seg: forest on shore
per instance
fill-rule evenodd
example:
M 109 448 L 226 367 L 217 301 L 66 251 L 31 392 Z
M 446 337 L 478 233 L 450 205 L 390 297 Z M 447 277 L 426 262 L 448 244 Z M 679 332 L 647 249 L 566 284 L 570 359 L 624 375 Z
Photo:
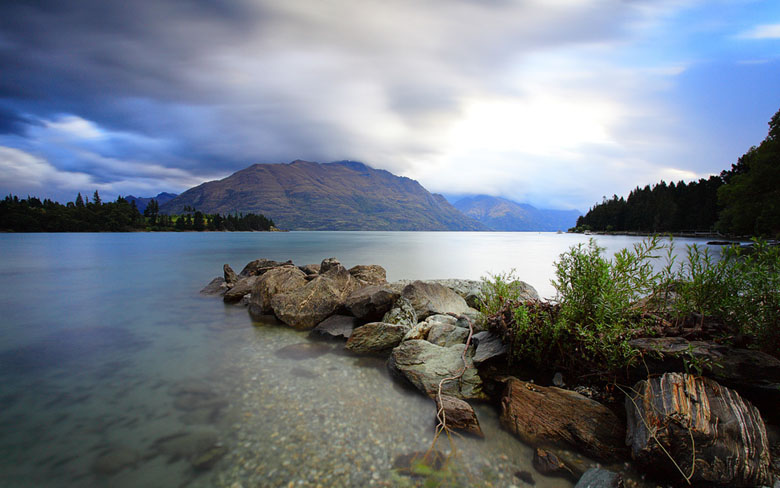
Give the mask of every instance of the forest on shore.
M 751 147 L 730 169 L 722 171 L 719 175 L 687 183 L 683 181 L 668 184 L 663 181 L 652 186 L 636 187 L 626 198 L 615 195 L 610 199 L 606 198 L 578 219 L 574 232 L 591 231 L 609 232 L 672 233 L 697 232 L 719 233 L 737 236 L 756 236 L 777 237 L 780 233 L 780 110 L 770 119 L 768 136 L 757 146 Z
M 13 232 L 119 232 L 142 231 L 270 231 L 274 226 L 274 221 L 263 216 L 251 213 L 227 215 L 215 214 L 205 214 L 190 207 L 184 209 L 183 213 L 176 215 L 160 214 L 156 199 L 151 201 L 142 214 L 137 208 L 135 204 L 120 196 L 113 202 L 103 202 L 98 191 L 94 191 L 92 200 L 79 194 L 74 201 L 63 204 L 47 199 L 41 200 L 35 197 L 20 198 L 14 195 L 7 195 L 0 203 L 0 231 Z

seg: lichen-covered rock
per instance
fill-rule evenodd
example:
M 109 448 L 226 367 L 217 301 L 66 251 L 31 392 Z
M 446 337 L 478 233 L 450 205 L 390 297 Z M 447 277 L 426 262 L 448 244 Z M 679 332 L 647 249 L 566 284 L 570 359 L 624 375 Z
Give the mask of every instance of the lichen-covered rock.
M 293 291 L 306 285 L 307 282 L 305 273 L 291 264 L 271 269 L 264 273 L 256 280 L 251 292 L 251 297 L 249 307 L 249 312 L 254 315 L 258 315 L 269 314 L 273 312 L 271 301 L 274 296 L 281 293 L 285 293 Z
M 280 262 L 260 258 L 249 263 L 248 263 L 241 272 L 239 277 L 260 276 L 269 270 L 282 265 L 293 265 L 292 261 Z
M 388 364 L 390 371 L 395 375 L 405 378 L 418 389 L 433 399 L 437 393 L 441 379 L 456 376 L 464 367 L 464 363 L 462 358 L 464 346 L 458 345 L 447 347 L 438 346 L 424 340 L 409 340 L 403 342 L 392 351 Z M 445 381 L 442 386 L 442 393 L 464 399 L 480 399 L 486 397 L 482 391 L 482 382 L 472 361 L 470 356 L 466 353 L 466 368 L 460 379 Z
M 223 295 L 223 301 L 226 303 L 237 303 L 241 301 L 244 296 L 251 293 L 254 285 L 257 280 L 258 276 L 251 276 L 247 277 L 241 278 Z
M 417 324 L 417 315 L 411 303 L 406 299 L 400 296 L 393 305 L 393 306 L 382 318 L 382 322 L 406 325 L 411 328 Z
M 470 404 L 463 400 L 447 395 L 442 395 L 441 398 L 435 397 L 437 409 L 442 411 L 446 427 L 452 430 L 457 430 L 471 434 L 484 439 L 484 435 L 479 424 L 476 414 Z
M 349 269 L 350 274 L 355 278 L 363 285 L 374 285 L 386 283 L 386 271 L 382 266 L 376 265 L 357 265 Z
M 771 485 L 770 455 L 765 426 L 758 410 L 740 397 L 738 393 L 707 378 L 677 373 L 667 373 L 661 376 L 640 381 L 626 399 L 627 423 L 626 444 L 630 446 L 634 460 L 651 468 L 654 474 L 664 473 L 670 478 L 682 481 L 679 471 L 668 457 L 667 452 L 684 473 L 693 473 L 691 482 L 733 486 Z
M 298 329 L 310 329 L 337 311 L 344 303 L 345 298 L 356 289 L 358 285 L 356 281 L 342 265 L 325 266 L 325 260 L 321 269 L 328 269 L 303 286 L 292 291 L 275 295 L 271 301 L 271 306 L 275 315 L 285 324 Z
M 623 425 L 614 413 L 604 406 L 575 392 L 552 387 L 544 387 L 509 377 L 505 382 L 505 388 L 501 402 L 501 425 L 530 445 L 563 444 L 598 459 L 614 460 L 625 454 L 623 443 L 625 436 Z
M 406 325 L 385 323 L 383 322 L 372 322 L 354 329 L 346 344 L 346 349 L 356 353 L 377 353 L 390 350 L 399 344 L 409 329 Z
M 365 321 L 379 321 L 393 306 L 400 294 L 388 287 L 383 285 L 369 285 L 358 289 L 347 297 L 345 301 L 345 305 L 354 316 Z
M 336 314 L 329 317 L 322 321 L 312 330 L 311 335 L 332 339 L 348 339 L 351 335 L 353 331 L 359 324 L 358 319 L 350 316 Z
M 431 315 L 438 314 L 451 314 L 459 315 L 467 312 L 471 309 L 462 297 L 447 287 L 438 284 L 419 281 L 415 281 L 403 288 L 402 296 L 409 301 L 417 314 L 418 319 L 423 319 Z
M 440 346 L 447 347 L 458 344 L 465 344 L 469 334 L 469 329 L 458 326 L 450 323 L 440 322 L 433 322 L 427 337 L 427 340 L 432 343 Z

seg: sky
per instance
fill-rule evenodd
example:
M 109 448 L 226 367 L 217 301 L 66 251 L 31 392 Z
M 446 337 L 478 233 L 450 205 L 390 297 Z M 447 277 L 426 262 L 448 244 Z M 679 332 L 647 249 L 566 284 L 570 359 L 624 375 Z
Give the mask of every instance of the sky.
M 0 3 L 0 193 L 45 197 L 65 202 L 98 189 L 105 200 L 121 195 L 152 196 L 162 191 L 180 192 L 206 181 L 219 179 L 255 163 L 287 163 L 297 159 L 321 162 L 355 160 L 417 180 L 429 190 L 451 196 L 488 193 L 545 208 L 586 210 L 605 196 L 626 195 L 632 188 L 661 181 L 692 180 L 719 173 L 766 136 L 770 117 L 780 109 L 780 3 L 776 0 L 284 0 L 134 0 L 129 2 L 105 0 L 11 0 Z

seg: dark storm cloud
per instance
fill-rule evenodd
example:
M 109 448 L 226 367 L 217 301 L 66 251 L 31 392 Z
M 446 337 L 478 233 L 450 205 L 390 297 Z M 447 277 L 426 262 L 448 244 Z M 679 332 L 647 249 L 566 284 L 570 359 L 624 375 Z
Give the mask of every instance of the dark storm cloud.
M 39 125 L 36 121 L 30 119 L 22 115 L 11 109 L 0 106 L 0 134 L 11 134 L 23 136 L 31 125 Z

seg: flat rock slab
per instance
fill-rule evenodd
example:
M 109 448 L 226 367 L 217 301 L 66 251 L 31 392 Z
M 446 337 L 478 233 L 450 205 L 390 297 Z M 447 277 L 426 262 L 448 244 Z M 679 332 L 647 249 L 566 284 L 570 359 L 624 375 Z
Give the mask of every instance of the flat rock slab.
M 738 393 L 709 379 L 681 373 L 667 373 L 662 376 L 641 381 L 634 386 L 633 393 L 626 398 L 627 428 L 626 444 L 630 445 L 634 459 L 657 474 L 664 474 L 671 479 L 683 483 L 681 475 L 666 454 L 667 451 L 684 473 L 693 472 L 692 482 L 733 486 L 771 485 L 770 454 L 765 425 L 757 409 L 742 399 Z M 695 469 L 690 465 L 695 458 Z
M 530 445 L 564 444 L 595 458 L 613 461 L 626 454 L 623 445 L 625 434 L 622 423 L 612 411 L 597 402 L 572 391 L 551 387 L 544 387 L 509 377 L 505 382 L 505 388 L 501 403 L 501 425 Z

